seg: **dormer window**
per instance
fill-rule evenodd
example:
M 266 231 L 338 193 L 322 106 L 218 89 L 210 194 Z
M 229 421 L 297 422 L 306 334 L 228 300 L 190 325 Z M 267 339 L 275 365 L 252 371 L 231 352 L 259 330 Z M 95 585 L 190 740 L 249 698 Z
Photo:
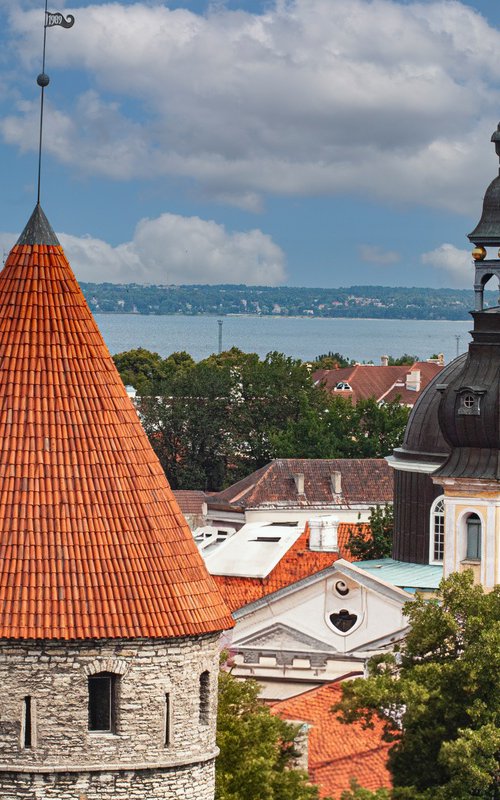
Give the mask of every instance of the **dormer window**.
M 459 395 L 458 416 L 466 415 L 479 416 L 481 412 L 481 397 L 485 394 L 486 390 L 481 387 L 463 387 L 458 391 Z
M 334 391 L 352 391 L 352 388 L 348 382 L 344 381 L 339 381 L 335 387 Z

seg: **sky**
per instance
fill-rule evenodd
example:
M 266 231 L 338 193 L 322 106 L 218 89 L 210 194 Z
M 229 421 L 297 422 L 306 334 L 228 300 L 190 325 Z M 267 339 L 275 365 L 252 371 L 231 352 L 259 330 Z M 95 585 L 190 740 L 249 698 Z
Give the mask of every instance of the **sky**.
M 52 80 L 45 92 L 44 146 L 42 164 L 42 204 L 80 280 L 169 284 L 192 283 L 235 283 L 326 287 L 362 285 L 472 287 L 473 271 L 467 235 L 479 220 L 485 187 L 497 175 L 498 163 L 490 138 L 500 119 L 500 0 L 171 0 L 83 2 L 48 7 L 76 17 L 73 28 L 48 28 L 46 71 Z M 0 248 L 6 255 L 25 224 L 36 202 L 39 91 L 35 78 L 41 70 L 44 0 L 0 0 L 0 176 Z

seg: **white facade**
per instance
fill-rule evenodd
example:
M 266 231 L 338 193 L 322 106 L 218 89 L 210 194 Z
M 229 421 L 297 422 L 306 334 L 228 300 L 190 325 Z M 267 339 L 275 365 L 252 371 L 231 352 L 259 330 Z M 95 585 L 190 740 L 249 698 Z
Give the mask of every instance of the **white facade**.
M 500 493 L 497 482 L 477 479 L 440 478 L 440 484 L 444 485 L 445 525 L 444 571 L 444 578 L 454 572 L 472 569 L 477 583 L 481 583 L 485 589 L 491 589 L 500 582 Z M 476 552 L 470 553 L 470 519 L 475 519 Z
M 408 628 L 402 607 L 413 595 L 371 576 L 347 561 L 339 560 L 329 568 L 256 601 L 234 613 L 236 623 L 230 647 L 234 662 L 233 674 L 242 677 L 255 677 L 263 686 L 263 697 L 276 699 L 287 697 L 353 672 L 362 673 L 366 659 L 376 653 L 391 649 Z

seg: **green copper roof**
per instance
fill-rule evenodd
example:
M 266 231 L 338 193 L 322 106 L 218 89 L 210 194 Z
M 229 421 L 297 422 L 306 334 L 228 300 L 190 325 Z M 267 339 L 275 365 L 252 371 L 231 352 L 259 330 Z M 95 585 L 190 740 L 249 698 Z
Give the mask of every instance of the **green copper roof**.
M 399 561 L 389 558 L 366 561 L 355 562 L 355 566 L 387 582 L 411 592 L 417 589 L 437 589 L 443 576 L 443 567 L 438 565 L 418 564 Z

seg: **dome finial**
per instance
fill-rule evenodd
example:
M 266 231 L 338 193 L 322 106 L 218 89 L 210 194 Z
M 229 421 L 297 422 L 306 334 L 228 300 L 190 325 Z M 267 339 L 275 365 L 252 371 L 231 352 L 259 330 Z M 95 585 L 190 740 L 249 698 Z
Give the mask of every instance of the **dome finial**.
M 495 151 L 500 161 L 500 123 L 499 121 L 497 128 L 493 133 L 491 137 L 491 142 L 495 143 Z

